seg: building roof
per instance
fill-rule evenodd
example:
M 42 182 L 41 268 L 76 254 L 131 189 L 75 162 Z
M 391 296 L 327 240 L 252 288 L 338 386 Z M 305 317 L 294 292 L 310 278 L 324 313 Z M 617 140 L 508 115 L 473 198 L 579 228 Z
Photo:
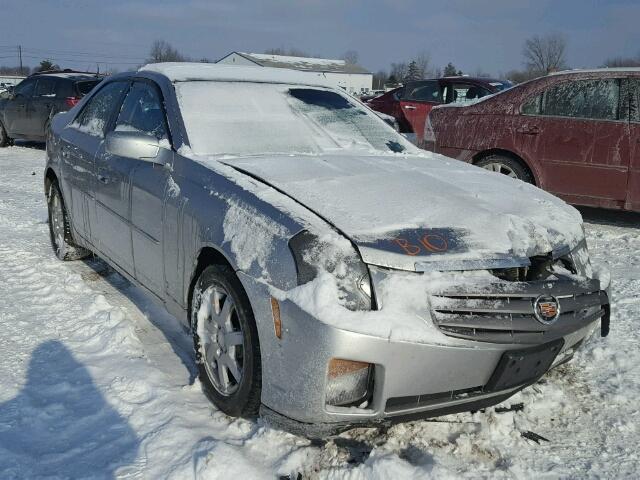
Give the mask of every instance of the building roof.
M 244 66 L 221 64 L 211 64 L 196 62 L 167 62 L 146 65 L 140 68 L 140 71 L 146 71 L 155 72 L 165 76 L 172 82 L 205 80 L 216 81 L 227 81 L 269 83 L 274 83 L 313 86 L 331 87 L 334 85 L 328 81 L 321 72 L 307 72 L 287 70 L 280 68 L 263 68 L 256 66 Z
M 303 71 L 360 74 L 371 74 L 368 70 L 356 64 L 350 64 L 343 60 L 288 56 L 267 54 L 263 54 L 239 52 L 232 52 L 223 58 L 223 59 L 234 53 L 263 67 L 285 68 Z

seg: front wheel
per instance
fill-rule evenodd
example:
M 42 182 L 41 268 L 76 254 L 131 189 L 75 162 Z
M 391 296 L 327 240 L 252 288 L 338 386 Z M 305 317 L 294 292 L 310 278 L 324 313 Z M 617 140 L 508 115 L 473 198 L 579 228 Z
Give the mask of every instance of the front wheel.
M 231 416 L 251 418 L 258 414 L 261 390 L 261 360 L 258 336 L 254 316 L 248 299 L 240 282 L 234 272 L 226 266 L 212 265 L 203 271 L 194 288 L 191 313 L 195 349 L 199 375 L 205 394 L 221 410 Z
M 502 174 L 514 178 L 519 179 L 527 183 L 534 183 L 533 177 L 530 171 L 518 161 L 507 156 L 499 155 L 489 155 L 476 163 L 476 165 L 487 170 Z
M 57 257 L 61 260 L 66 261 L 77 260 L 85 257 L 89 255 L 89 251 L 77 245 L 73 242 L 69 220 L 63 199 L 57 182 L 53 182 L 50 187 L 48 198 L 48 215 L 50 236 L 52 247 Z

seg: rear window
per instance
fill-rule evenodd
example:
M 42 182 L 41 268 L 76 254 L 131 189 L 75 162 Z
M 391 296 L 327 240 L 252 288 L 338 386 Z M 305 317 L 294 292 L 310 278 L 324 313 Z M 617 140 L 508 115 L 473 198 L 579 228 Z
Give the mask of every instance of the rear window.
M 97 80 L 93 81 L 86 81 L 76 82 L 76 89 L 79 95 L 83 96 L 87 94 L 97 85 L 102 81 L 100 80 Z

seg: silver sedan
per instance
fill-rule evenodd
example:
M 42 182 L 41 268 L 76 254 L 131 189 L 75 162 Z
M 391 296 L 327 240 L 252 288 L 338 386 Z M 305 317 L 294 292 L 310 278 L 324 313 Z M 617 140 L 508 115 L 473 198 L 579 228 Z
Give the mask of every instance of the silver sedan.
M 54 118 L 48 140 L 45 185 L 53 249 L 61 260 L 75 260 L 94 252 L 164 305 L 192 331 L 195 356 L 204 392 L 216 406 L 229 415 L 250 417 L 259 414 L 278 427 L 320 438 L 356 425 L 369 425 L 475 409 L 501 402 L 571 356 L 598 326 L 605 336 L 609 325 L 608 279 L 591 266 L 579 213 L 556 198 L 526 183 L 417 149 L 365 106 L 327 83 L 323 76 L 275 69 L 194 64 L 159 64 L 107 78 L 73 109 Z

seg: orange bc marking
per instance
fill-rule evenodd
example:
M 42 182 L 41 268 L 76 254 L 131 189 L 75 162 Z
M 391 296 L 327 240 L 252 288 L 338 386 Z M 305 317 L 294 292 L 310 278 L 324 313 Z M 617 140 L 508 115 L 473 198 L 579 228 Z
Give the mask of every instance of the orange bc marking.
M 420 242 L 428 251 L 436 253 L 437 252 L 443 252 L 448 250 L 448 244 L 446 238 L 441 235 L 437 234 L 424 234 L 420 240 Z
M 394 240 L 398 246 L 404 250 L 406 254 L 413 256 L 417 255 L 421 252 L 421 248 L 419 246 L 411 244 L 405 239 L 401 238 L 396 238 Z
M 445 236 L 437 233 L 425 233 L 418 239 L 417 243 L 412 243 L 404 238 L 398 237 L 393 240 L 407 255 L 414 256 L 424 253 L 440 253 L 448 251 L 449 245 Z

